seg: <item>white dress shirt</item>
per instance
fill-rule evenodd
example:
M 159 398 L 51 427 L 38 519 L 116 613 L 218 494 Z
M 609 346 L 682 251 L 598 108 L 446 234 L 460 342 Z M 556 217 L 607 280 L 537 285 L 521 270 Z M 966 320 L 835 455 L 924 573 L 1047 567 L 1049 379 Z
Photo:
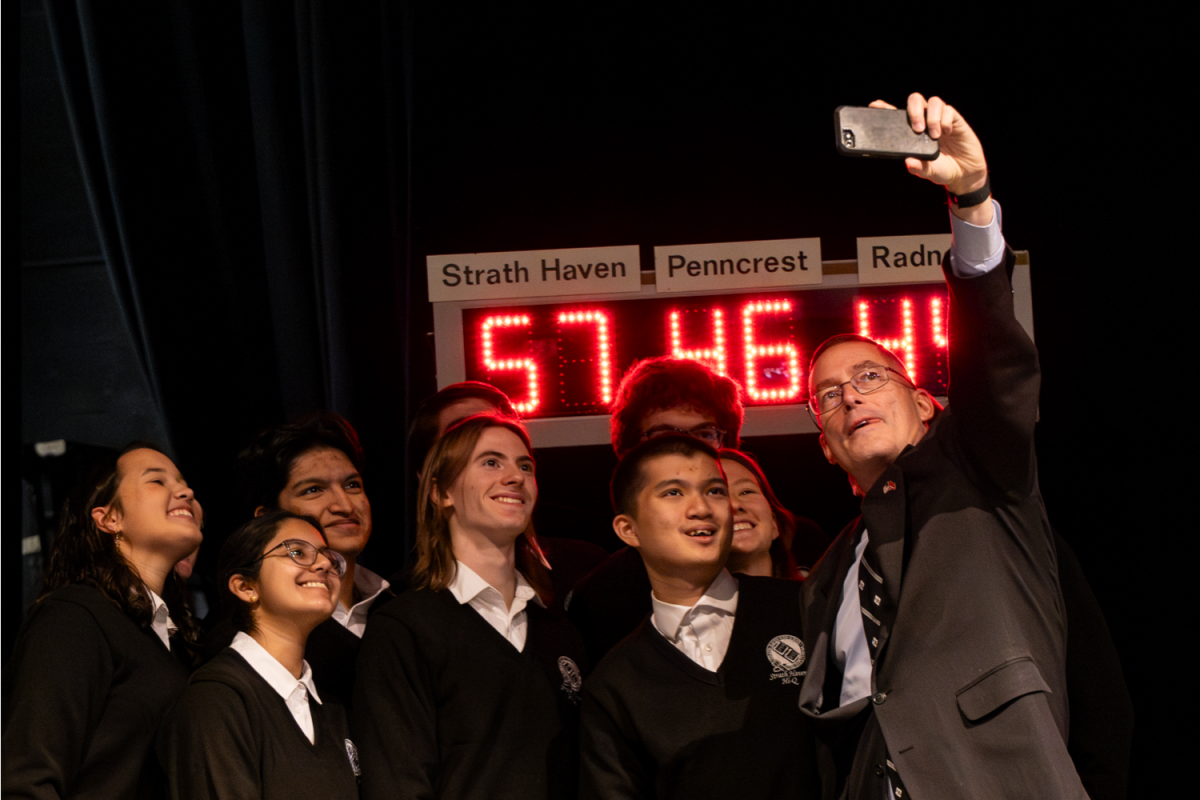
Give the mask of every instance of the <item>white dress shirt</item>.
M 308 700 L 310 695 L 318 704 L 322 703 L 312 679 L 312 671 L 306 660 L 302 662 L 302 674 L 298 680 L 260 644 L 244 632 L 238 632 L 229 646 L 241 655 L 250 665 L 283 699 L 296 722 L 311 743 L 315 743 L 315 731 Z
M 532 587 L 518 570 L 516 574 L 516 588 L 512 606 L 507 608 L 502 594 L 461 561 L 456 561 L 456 572 L 453 580 L 448 588 L 460 604 L 468 604 L 519 651 L 523 651 L 526 642 L 528 630 L 526 607 L 530 601 L 544 605 Z
M 364 635 L 369 608 L 381 592 L 389 587 L 389 582 L 370 570 L 360 565 L 356 565 L 355 572 L 354 585 L 362 599 L 348 609 L 340 600 L 332 616 L 335 621 L 360 638 Z
M 169 650 L 171 649 L 169 636 L 179 630 L 169 615 L 169 610 L 164 600 L 146 585 L 146 590 L 149 595 L 152 608 L 151 628 Z
M 971 278 L 984 274 L 999 265 L 1003 260 L 1005 243 L 1002 233 L 1002 212 L 998 202 L 990 198 L 995 213 L 991 222 L 988 226 L 977 226 L 960 219 L 951 213 L 952 242 L 950 260 L 952 272 L 959 278 Z
M 652 594 L 652 623 L 663 636 L 694 662 L 710 671 L 717 671 L 727 653 L 735 619 L 738 599 L 738 583 L 724 568 L 698 601 L 691 607 L 665 603 Z
M 859 564 L 869 538 L 868 531 L 864 530 L 855 552 L 855 559 L 844 579 L 842 600 L 835 621 L 832 644 L 835 661 L 843 669 L 843 680 L 839 705 L 849 704 L 871 693 L 872 666 L 864 632 L 858 586 Z M 977 226 L 959 219 L 951 213 L 952 243 L 950 258 L 951 271 L 959 278 L 967 279 L 984 274 L 1002 263 L 1004 254 L 1004 240 L 1001 229 L 1001 208 L 993 198 L 994 216 L 988 226 Z

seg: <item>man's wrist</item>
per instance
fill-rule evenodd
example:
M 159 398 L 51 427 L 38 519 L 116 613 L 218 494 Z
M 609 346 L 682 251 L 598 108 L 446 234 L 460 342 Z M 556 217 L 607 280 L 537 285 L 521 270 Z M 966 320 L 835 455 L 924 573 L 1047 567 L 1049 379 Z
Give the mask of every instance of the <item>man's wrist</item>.
M 969 208 L 961 209 L 952 205 L 951 212 L 955 217 L 974 226 L 983 227 L 990 225 L 994 215 L 994 209 L 989 194 L 989 199 L 981 205 L 974 206 Z
M 947 184 L 946 188 L 951 197 L 951 202 L 960 207 L 965 208 L 983 204 L 989 195 L 987 191 L 990 187 L 989 174 L 985 172 L 980 175 L 973 175 L 951 184 Z
M 964 210 L 985 204 L 990 197 L 990 182 L 985 174 L 983 184 L 971 191 L 961 193 L 952 191 L 948 186 L 949 201 L 954 208 Z
M 977 177 L 968 182 L 961 182 L 960 186 L 973 187 L 961 192 L 954 191 L 948 184 L 949 204 L 953 215 L 959 219 L 977 226 L 985 226 L 991 223 L 993 215 L 989 175 L 984 171 L 981 179 Z

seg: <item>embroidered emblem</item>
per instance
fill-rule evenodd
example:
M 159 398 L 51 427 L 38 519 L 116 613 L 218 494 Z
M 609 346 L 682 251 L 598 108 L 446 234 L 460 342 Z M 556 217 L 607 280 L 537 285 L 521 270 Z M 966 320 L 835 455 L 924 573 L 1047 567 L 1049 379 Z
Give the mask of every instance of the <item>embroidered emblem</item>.
M 799 685 L 799 678 L 805 674 L 806 670 L 799 669 L 805 661 L 805 654 L 804 645 L 798 637 L 791 635 L 780 635 L 772 639 L 767 645 L 766 652 L 768 660 L 772 667 L 771 680 L 780 680 L 783 684 Z
M 566 656 L 561 656 L 557 663 L 563 678 L 562 691 L 566 692 L 571 701 L 575 703 L 579 702 L 578 694 L 582 685 L 582 676 L 578 667 L 572 659 Z
M 346 752 L 353 772 L 356 777 L 361 777 L 361 769 L 356 745 L 348 738 L 344 740 Z
M 885 494 L 896 490 L 896 485 L 894 481 L 887 481 L 882 490 L 882 493 Z

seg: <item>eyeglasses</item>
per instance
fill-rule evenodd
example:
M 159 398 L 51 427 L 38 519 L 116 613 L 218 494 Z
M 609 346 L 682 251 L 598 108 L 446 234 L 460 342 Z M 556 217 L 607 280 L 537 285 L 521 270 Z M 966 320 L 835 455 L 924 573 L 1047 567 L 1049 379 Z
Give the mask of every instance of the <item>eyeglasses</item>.
M 266 551 L 247 567 L 264 559 L 280 548 L 285 548 L 285 552 L 298 566 L 309 567 L 315 565 L 319 556 L 324 556 L 330 563 L 334 572 L 341 576 L 345 575 L 346 567 L 346 562 L 343 556 L 327 547 L 319 548 L 306 540 L 291 539 L 282 542 Z
M 887 385 L 890 379 L 888 373 L 895 373 L 911 386 L 911 381 L 902 373 L 887 366 L 870 366 L 854 374 L 850 381 L 823 389 L 809 398 L 808 409 L 820 427 L 819 418 L 832 412 L 842 405 L 844 398 L 844 387 L 851 384 L 859 394 L 865 395 L 877 391 Z
M 688 430 L 665 426 L 658 426 L 643 433 L 641 438 L 644 440 L 667 434 L 685 434 L 701 440 L 709 444 L 715 449 L 721 449 L 726 432 L 712 424 L 705 424 Z

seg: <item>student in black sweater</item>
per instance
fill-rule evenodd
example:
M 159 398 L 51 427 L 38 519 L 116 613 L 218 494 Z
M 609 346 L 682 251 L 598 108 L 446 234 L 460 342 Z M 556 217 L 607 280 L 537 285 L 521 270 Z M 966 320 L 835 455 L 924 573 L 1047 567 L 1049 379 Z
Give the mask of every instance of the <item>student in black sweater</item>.
M 304 656 L 313 669 L 321 695 L 349 705 L 355 676 L 354 664 L 370 614 L 395 595 L 388 581 L 357 562 L 372 534 L 372 509 L 364 484 L 365 457 L 356 431 L 347 420 L 333 412 L 323 411 L 262 431 L 238 456 L 235 469 L 249 512 L 257 516 L 277 508 L 318 519 L 332 548 L 346 560 L 346 570 L 334 615 L 316 627 L 309 637 Z M 211 614 L 203 652 L 208 659 L 228 646 L 237 631 L 229 620 Z
M 311 668 L 303 658 L 307 638 L 314 628 L 333 614 L 346 564 L 340 555 L 329 548 L 316 519 L 276 510 L 251 520 L 227 540 L 218 559 L 222 601 L 239 631 L 230 646 L 197 671 L 164 722 L 158 741 L 159 756 L 166 770 L 173 800 L 207 800 L 211 798 L 289 798 L 303 795 L 324 798 L 357 798 L 358 762 L 342 708 L 333 701 L 323 701 L 314 685 Z
M 417 558 L 410 589 L 377 613 L 365 635 L 359 661 L 351 726 L 363 756 L 363 798 L 543 799 L 576 796 L 578 696 L 582 675 L 582 643 L 572 627 L 552 608 L 546 565 L 530 523 L 538 492 L 528 435 L 518 421 L 495 414 L 479 414 L 449 427 L 424 463 L 418 507 Z
M 744 418 L 741 389 L 737 383 L 703 363 L 690 359 L 665 356 L 639 361 L 624 374 L 611 409 L 611 442 L 618 458 L 649 437 L 674 433 L 687 433 L 715 447 L 737 447 Z M 584 637 L 591 661 L 595 663 L 618 642 L 634 630 L 650 610 L 650 587 L 642 560 L 631 547 L 618 550 L 578 583 L 568 607 L 569 616 Z M 793 517 L 792 547 L 802 573 L 818 559 L 830 540 L 816 523 L 803 517 Z M 791 568 L 783 558 L 775 559 L 776 577 L 790 577 Z
M 151 751 L 154 731 L 186 681 L 191 649 L 197 632 L 173 567 L 201 543 L 199 504 L 171 460 L 152 446 L 137 444 L 102 464 L 69 496 L 47 570 L 45 593 L 29 612 L 3 676 L 3 797 L 8 798 L 149 798 L 162 796 L 166 784 Z
M 797 707 L 805 659 L 799 608 L 799 583 L 763 577 L 732 576 L 724 569 L 733 534 L 729 489 L 713 448 L 691 436 L 670 435 L 648 440 L 624 456 L 613 477 L 614 530 L 643 557 L 652 589 L 652 614 L 605 658 L 585 685 L 582 716 L 581 797 L 589 799 L 769 797 L 790 800 L 820 796 L 813 737 Z

